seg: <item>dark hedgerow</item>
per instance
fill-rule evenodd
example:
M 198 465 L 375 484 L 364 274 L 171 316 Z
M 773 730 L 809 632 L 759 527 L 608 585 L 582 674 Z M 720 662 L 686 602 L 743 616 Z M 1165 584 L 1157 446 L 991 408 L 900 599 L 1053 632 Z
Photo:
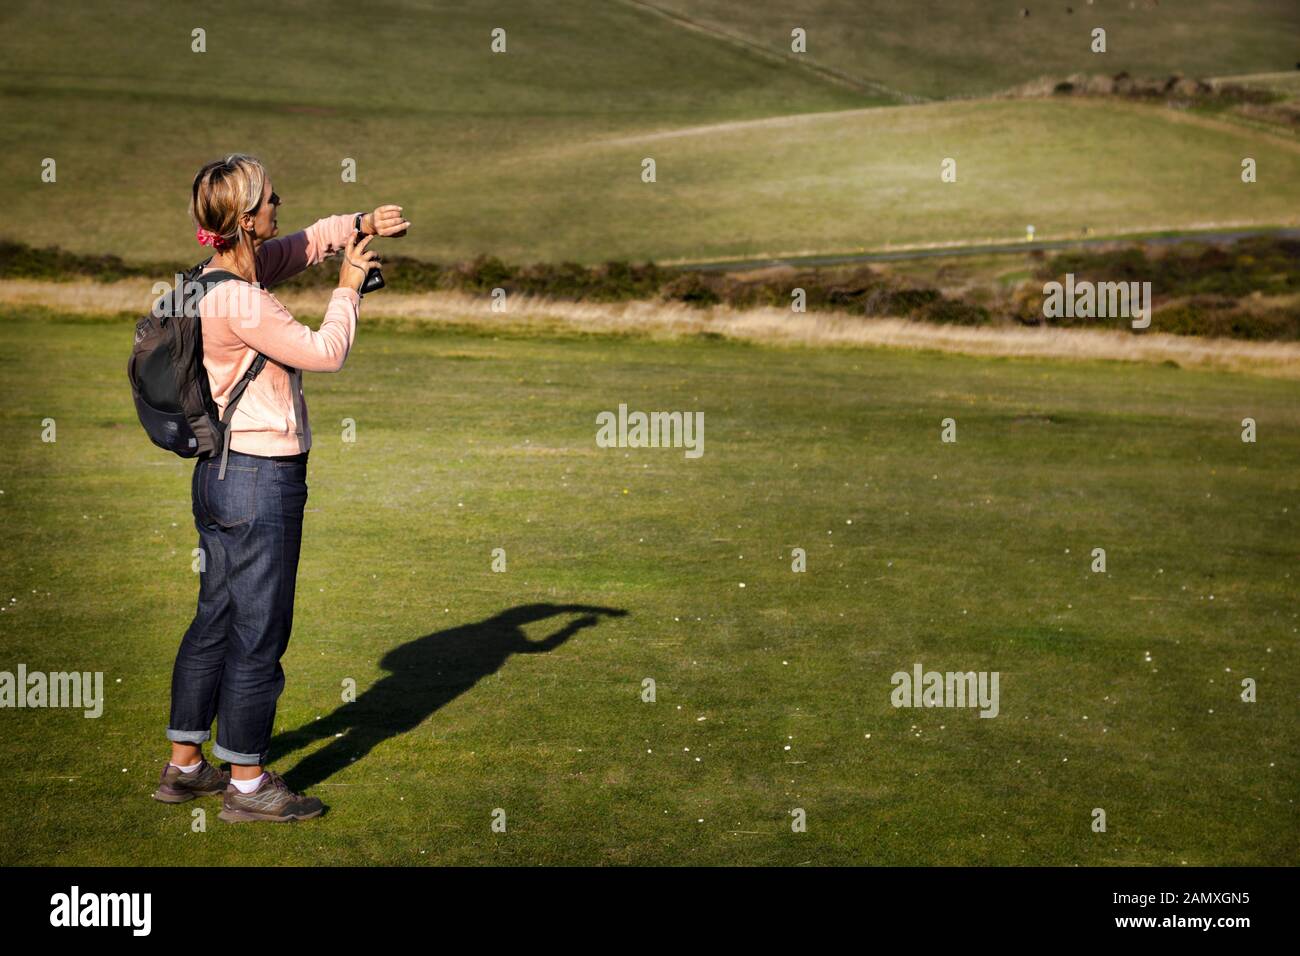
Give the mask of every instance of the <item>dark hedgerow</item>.
M 993 316 L 987 308 L 960 300 L 945 297 L 928 303 L 912 316 L 928 322 L 974 326 L 990 324 Z
M 1284 295 L 1300 292 L 1300 240 L 1252 236 L 1227 247 L 1186 242 L 1156 255 L 1149 255 L 1137 246 L 1104 251 L 1076 250 L 1055 255 L 1043 265 L 1037 276 L 1043 281 L 1059 280 L 1069 272 L 1077 278 L 1098 281 L 1150 281 L 1157 296 L 1168 298 L 1202 294 L 1213 294 L 1239 297 L 1257 292 L 1266 295 Z
M 106 282 L 138 277 L 166 277 L 190 267 L 173 263 L 149 263 L 130 265 L 117 256 L 109 254 L 95 256 L 75 254 L 56 247 L 36 248 L 23 243 L 0 238 L 0 278 L 64 281 L 80 278 L 86 278 Z
M 1187 242 L 1150 252 L 1137 245 L 1031 255 L 1038 264 L 1034 278 L 1000 291 L 976 286 L 954 297 L 918 281 L 866 266 L 809 269 L 753 276 L 612 261 L 591 267 L 569 262 L 513 266 L 486 254 L 451 266 L 402 256 L 384 257 L 383 268 L 388 289 L 403 293 L 451 291 L 483 296 L 500 287 L 509 293 L 576 301 L 674 301 L 701 308 L 723 305 L 739 309 L 762 307 L 790 309 L 795 289 L 801 289 L 808 311 L 837 311 L 868 317 L 899 317 L 934 323 L 981 325 L 1010 321 L 1032 326 L 1131 329 L 1128 319 L 1044 318 L 1042 284 L 1073 273 L 1077 282 L 1151 282 L 1154 304 L 1153 331 L 1265 341 L 1300 339 L 1300 240 L 1266 236 L 1243 239 L 1228 245 Z M 38 249 L 20 242 L 0 239 L 0 278 L 47 280 L 91 279 L 105 281 L 144 277 L 163 281 L 194 263 L 128 263 L 114 255 L 79 255 L 55 247 Z M 327 264 L 304 273 L 285 284 L 288 288 L 331 288 L 338 272 Z
M 697 306 L 709 306 L 721 303 L 724 299 L 720 290 L 725 280 L 712 276 L 707 276 L 698 272 L 692 272 L 683 274 L 667 282 L 660 293 L 663 299 L 678 301 Z

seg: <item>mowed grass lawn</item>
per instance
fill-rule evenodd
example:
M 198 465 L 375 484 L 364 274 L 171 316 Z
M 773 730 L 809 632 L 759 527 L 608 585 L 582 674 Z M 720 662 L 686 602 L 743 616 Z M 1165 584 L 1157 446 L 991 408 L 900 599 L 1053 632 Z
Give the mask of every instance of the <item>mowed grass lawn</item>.
M 794 62 L 755 53 L 629 3 L 574 2 L 558 12 L 513 0 L 472 9 L 391 4 L 365 8 L 228 4 L 199 13 L 133 1 L 96 11 L 18 7 L 0 24 L 0 117 L 9 147 L 0 151 L 0 197 L 10 238 L 135 260 L 183 260 L 196 252 L 187 207 L 192 176 L 202 163 L 237 149 L 264 160 L 283 203 L 282 228 L 298 228 L 324 215 L 398 201 L 415 225 L 400 252 L 446 262 L 488 253 L 510 261 L 698 260 L 848 252 L 897 246 L 1015 240 L 1032 224 L 1043 239 L 1221 226 L 1294 225 L 1300 201 L 1300 144 L 1289 138 L 1160 107 L 1117 102 L 975 101 L 899 106 L 887 95 L 840 86 Z M 1277 69 L 1270 58 L 1232 55 L 1216 69 Z M 493 28 L 507 29 L 507 54 L 489 52 Z M 207 53 L 190 52 L 190 30 L 207 29 Z M 1241 183 L 1241 162 L 1256 159 L 1258 182 Z M 360 37 L 392 61 L 357 55 Z M 939 178 L 945 157 L 957 162 L 956 183 Z M 1250 36 L 1260 23 L 1243 15 L 1229 21 Z M 40 180 L 46 157 L 57 162 L 57 182 Z M 656 162 L 656 182 L 641 180 L 646 158 Z M 342 181 L 343 161 L 356 163 L 356 182 Z M 825 25 L 812 40 L 817 51 L 832 31 Z
M 131 320 L 87 321 L 9 312 L 0 324 L 0 644 L 3 669 L 104 671 L 107 701 L 98 720 L 56 709 L 0 711 L 0 862 L 7 864 L 725 864 L 1296 864 L 1295 651 L 1300 413 L 1295 383 L 1166 367 L 992 360 L 895 351 L 778 349 L 721 342 L 380 331 L 364 323 L 344 372 L 307 378 L 315 442 L 295 624 L 272 764 L 329 805 L 321 820 L 285 827 L 224 825 L 215 800 L 175 807 L 149 800 L 162 764 L 173 653 L 195 607 L 188 464 L 150 446 L 135 421 L 123 374 Z M 596 414 L 618 407 L 705 412 L 704 456 L 688 461 L 679 449 L 600 449 L 594 442 Z M 891 675 L 918 662 L 928 669 L 1000 672 L 1000 713 L 891 707 Z M 526 654 L 501 617 L 539 603 L 599 605 L 627 612 L 585 625 L 550 652 Z M 580 617 L 560 612 L 517 629 L 539 641 Z M 958 443 L 940 443 L 940 421 L 956 419 Z M 1239 440 L 1244 416 L 1258 421 L 1258 443 Z M 1258 703 L 1240 700 L 1242 678 L 1258 681 Z M 792 548 L 807 549 L 807 573 L 791 572 Z M 1107 573 L 1090 572 L 1092 548 L 1106 549 Z M 807 811 L 807 833 L 792 833 L 792 809 Z M 193 808 L 207 809 L 207 832 L 192 832 Z M 1096 807 L 1107 811 L 1107 833 L 1089 829 Z M 492 573 L 493 548 L 505 549 L 508 571 Z M 44 418 L 56 420 L 57 442 L 40 441 Z M 358 703 L 340 702 L 345 680 L 357 682 Z M 356 442 L 341 441 L 343 419 L 356 420 Z M 641 701 L 644 679 L 656 681 L 656 702 Z M 490 830 L 494 810 L 505 811 L 506 833 Z

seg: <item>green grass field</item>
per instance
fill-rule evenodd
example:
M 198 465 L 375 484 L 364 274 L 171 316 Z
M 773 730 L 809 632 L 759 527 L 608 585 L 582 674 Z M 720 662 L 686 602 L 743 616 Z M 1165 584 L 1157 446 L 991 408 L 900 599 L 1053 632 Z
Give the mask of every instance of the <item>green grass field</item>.
M 0 325 L 0 636 L 4 669 L 104 671 L 107 701 L 98 720 L 67 710 L 4 710 L 0 741 L 0 862 L 7 864 L 731 863 L 830 864 L 1296 864 L 1295 587 L 1300 406 L 1295 383 L 1156 366 L 987 360 L 925 353 L 771 348 L 713 341 L 392 332 L 363 326 L 344 372 L 307 378 L 315 441 L 295 625 L 272 765 L 330 806 L 323 819 L 289 827 L 233 827 L 216 820 L 216 800 L 170 808 L 148 799 L 165 755 L 170 663 L 197 596 L 188 464 L 151 447 L 136 423 L 123 374 L 132 323 L 9 312 Z M 705 455 L 688 461 L 679 449 L 598 449 L 594 416 L 617 407 L 704 411 Z M 892 708 L 890 675 L 918 662 L 930 670 L 998 670 L 1002 712 Z M 507 654 L 520 634 L 502 625 L 535 603 L 601 605 L 627 612 L 585 627 L 548 653 Z M 529 623 L 522 632 L 539 641 L 575 619 L 570 612 Z M 1258 703 L 1239 700 L 1242 677 L 1258 681 Z M 1258 443 L 1239 440 L 1244 416 L 1258 420 Z M 958 442 L 939 442 L 944 417 L 957 419 Z M 807 549 L 808 572 L 791 573 L 793 547 Z M 207 808 L 207 832 L 191 832 L 193 807 Z M 1095 547 L 1107 550 L 1107 573 L 1089 571 Z M 1105 835 L 1089 830 L 1095 807 L 1109 816 Z M 792 809 L 807 811 L 807 833 L 791 832 Z M 505 548 L 508 571 L 490 571 L 492 549 Z M 345 679 L 357 681 L 358 703 L 340 703 Z M 356 419 L 357 442 L 341 442 L 342 419 Z M 639 699 L 645 677 L 657 681 L 656 703 Z M 506 810 L 507 832 L 490 832 L 494 809 Z M 57 442 L 41 442 L 43 419 L 55 419 Z
M 509 261 L 699 260 L 846 252 L 902 245 L 1015 240 L 1032 223 L 1041 239 L 1212 227 L 1295 224 L 1300 200 L 1300 142 L 1292 137 L 1159 107 L 1116 102 L 974 101 L 899 107 L 895 96 L 839 84 L 787 57 L 773 57 L 627 2 L 566 4 L 560 13 L 518 0 L 474 5 L 284 5 L 284 16 L 270 22 L 242 1 L 196 12 L 129 0 L 102 10 L 13 4 L 0 17 L 0 114 L 6 148 L 0 151 L 0 203 L 6 210 L 4 233 L 31 243 L 152 261 L 198 255 L 186 209 L 191 178 L 201 163 L 232 150 L 252 152 L 269 164 L 288 229 L 340 210 L 400 201 L 415 225 L 401 252 L 446 262 L 489 252 Z M 877 20 L 833 6 L 816 12 L 813 49 L 854 50 L 916 93 L 975 93 L 1033 79 L 1044 67 L 1008 54 L 1009 30 L 1028 30 L 1042 58 L 1059 57 L 1072 34 L 1053 17 L 984 19 L 970 3 L 946 17 L 923 5 L 888 3 Z M 1198 2 L 1179 13 L 1179 27 L 1150 25 L 1164 11 L 1113 11 L 1117 51 L 1127 23 L 1136 31 L 1125 56 L 1090 68 L 1218 73 L 1275 70 L 1294 13 L 1284 4 L 1258 3 L 1225 17 L 1222 3 Z M 698 4 L 733 23 L 784 24 L 765 2 L 746 14 L 729 4 Z M 854 39 L 865 29 L 881 43 L 898 43 L 905 69 Z M 356 55 L 358 37 L 391 52 L 391 62 Z M 1258 161 L 1258 183 L 1242 184 L 1239 164 L 1246 155 Z M 507 28 L 507 54 L 488 52 L 494 25 Z M 207 53 L 190 52 L 190 29 L 207 29 Z M 957 160 L 958 182 L 940 182 L 940 162 Z M 57 183 L 39 181 L 44 158 L 57 160 Z M 341 181 L 343 159 L 356 159 L 358 182 Z M 641 182 L 641 161 L 657 162 L 657 183 Z M 945 60 L 959 35 L 967 60 Z M 1199 34 L 1214 21 L 1213 45 Z

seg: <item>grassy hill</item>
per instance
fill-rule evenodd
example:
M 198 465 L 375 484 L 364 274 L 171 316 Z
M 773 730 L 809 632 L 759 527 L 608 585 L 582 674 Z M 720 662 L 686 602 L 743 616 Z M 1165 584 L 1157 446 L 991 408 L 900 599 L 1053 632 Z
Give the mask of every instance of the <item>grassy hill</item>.
M 1221 224 L 1293 223 L 1300 193 L 1300 159 L 1295 140 L 1161 109 L 1123 103 L 971 102 L 875 109 L 898 100 L 682 24 L 638 3 L 578 2 L 553 10 L 515 0 L 473 6 L 285 4 L 269 16 L 261 6 L 238 2 L 194 11 L 131 1 L 100 10 L 11 4 L 0 17 L 0 111 L 7 147 L 0 151 L 0 202 L 7 210 L 4 231 L 28 242 L 148 260 L 197 255 L 185 208 L 192 173 L 205 159 L 239 148 L 264 158 L 285 201 L 281 224 L 292 229 L 321 215 L 389 200 L 401 201 L 417 225 L 401 251 L 446 261 L 488 252 L 511 260 L 702 259 L 1015 238 L 1032 222 L 1042 237 Z M 1273 68 L 1280 14 L 1266 6 L 1220 22 L 1214 43 L 1165 44 L 1168 49 L 1224 49 L 1215 73 Z M 921 20 L 891 3 L 872 35 L 904 33 L 933 53 L 905 58 L 919 69 L 947 70 L 944 43 L 933 39 L 953 17 Z M 968 23 L 970 71 L 997 70 L 1014 58 L 992 55 L 1002 41 Z M 1241 185 L 1238 164 L 1247 154 L 1260 161 L 1260 183 Z M 1219 16 L 1204 2 L 1178 21 L 1196 27 Z M 488 36 L 495 25 L 507 28 L 507 54 L 491 55 Z M 940 184 L 939 161 L 958 159 L 958 184 Z M 640 162 L 648 155 L 658 162 L 658 183 L 642 183 Z M 39 182 L 44 157 L 58 160 L 58 183 Z M 207 53 L 190 53 L 190 30 L 207 30 Z M 342 159 L 356 159 L 359 183 L 340 181 Z M 703 4 L 704 11 L 745 25 L 741 12 Z

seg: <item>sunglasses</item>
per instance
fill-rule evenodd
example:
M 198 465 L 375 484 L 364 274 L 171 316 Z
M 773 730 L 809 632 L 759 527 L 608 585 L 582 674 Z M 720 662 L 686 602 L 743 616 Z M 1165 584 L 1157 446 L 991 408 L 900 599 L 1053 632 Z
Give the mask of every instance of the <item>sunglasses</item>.
M 281 199 L 276 192 L 273 191 L 267 201 L 270 205 L 278 207 L 281 203 Z M 260 209 L 261 203 L 260 201 L 250 212 L 256 212 Z

